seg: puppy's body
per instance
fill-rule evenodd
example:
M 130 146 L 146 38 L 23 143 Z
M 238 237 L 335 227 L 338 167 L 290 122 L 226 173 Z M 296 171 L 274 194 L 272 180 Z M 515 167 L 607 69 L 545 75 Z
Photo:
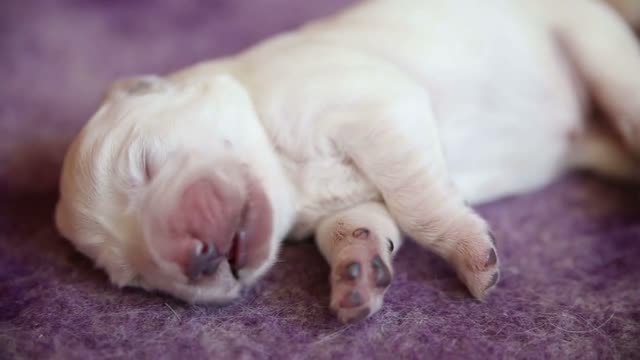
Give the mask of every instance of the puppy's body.
M 463 201 L 478 203 L 540 187 L 562 172 L 580 166 L 623 177 L 635 176 L 635 164 L 622 146 L 635 147 L 635 127 L 640 120 L 640 106 L 628 100 L 615 100 L 618 95 L 640 89 L 640 55 L 628 28 L 602 3 L 591 1 L 488 0 L 480 7 L 471 1 L 396 0 L 365 2 L 340 15 L 272 39 L 233 57 L 200 64 L 172 75 L 166 85 L 179 93 L 201 85 L 221 97 L 224 92 L 233 106 L 242 107 L 236 118 L 200 111 L 211 118 L 210 139 L 194 140 L 213 162 L 228 158 L 243 164 L 262 187 L 273 214 L 269 239 L 248 241 L 264 250 L 246 251 L 251 268 L 236 270 L 239 283 L 249 284 L 270 267 L 284 234 L 300 239 L 315 233 L 319 248 L 332 268 L 332 307 L 344 322 L 368 316 L 380 308 L 384 292 L 391 279 L 391 258 L 404 232 L 449 261 L 474 296 L 481 298 L 498 281 L 496 246 L 486 224 Z M 152 256 L 144 267 L 120 260 L 141 278 L 141 286 L 161 289 L 197 302 L 233 297 L 238 293 L 218 279 L 191 292 L 175 265 L 159 266 L 165 270 L 142 270 L 164 261 Z M 593 93 L 612 119 L 622 141 L 614 141 L 586 124 L 587 94 Z M 67 219 L 73 211 L 72 183 L 88 180 L 67 175 L 57 219 L 62 232 L 82 247 L 86 233 L 79 235 Z M 182 137 L 163 131 L 172 144 L 189 141 L 208 131 L 205 121 L 199 128 L 185 121 Z M 217 142 L 243 153 L 227 156 Z M 216 181 L 215 189 L 227 189 L 232 181 Z M 242 125 L 219 126 L 222 118 Z M 174 187 L 192 189 L 189 179 Z M 119 242 L 141 242 L 137 235 Z M 74 156 L 64 166 L 72 173 Z M 146 246 L 174 246 L 171 237 L 163 244 Z M 188 159 L 201 153 L 187 150 Z M 151 178 L 149 188 L 162 181 Z M 613 59 L 604 59 L 600 52 L 609 53 Z M 150 127 L 166 127 L 159 120 Z M 178 203 L 185 197 L 176 189 Z M 220 290 L 207 294 L 206 286 Z M 249 196 L 248 204 L 261 201 Z M 142 216 L 142 227 L 151 222 Z M 137 105 L 134 100 L 123 109 Z
M 533 2 L 492 0 L 490 6 L 470 8 L 467 1 L 406 1 L 369 3 L 334 19 L 311 25 L 302 30 L 273 39 L 235 58 L 231 64 L 217 62 L 201 64 L 176 75 L 183 81 L 191 81 L 218 71 L 232 71 L 251 93 L 260 118 L 271 138 L 297 192 L 297 227 L 304 236 L 312 231 L 320 218 L 339 209 L 379 197 L 375 188 L 330 141 L 325 116 L 332 108 L 346 106 L 366 96 L 374 102 L 410 81 L 428 94 L 438 127 L 438 135 L 442 144 L 449 173 L 468 201 L 474 203 L 491 200 L 501 196 L 530 190 L 545 183 L 567 168 L 570 152 L 569 135 L 583 129 L 584 84 L 576 78 L 544 15 Z M 428 138 L 417 128 L 413 135 L 422 139 Z

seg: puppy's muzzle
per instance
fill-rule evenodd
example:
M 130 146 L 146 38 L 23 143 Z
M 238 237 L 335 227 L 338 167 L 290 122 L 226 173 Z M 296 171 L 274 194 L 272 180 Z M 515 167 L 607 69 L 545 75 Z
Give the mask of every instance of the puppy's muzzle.
M 190 243 L 186 247 L 189 252 L 180 257 L 183 261 L 179 264 L 190 280 L 194 281 L 204 277 L 214 275 L 222 261 L 227 261 L 234 277 L 238 277 L 237 271 L 247 264 L 246 232 L 248 205 L 244 195 L 231 191 L 209 179 L 201 179 L 188 186 L 182 195 L 177 211 L 172 218 L 171 229 L 176 236 L 175 241 L 186 241 Z
M 145 212 L 147 228 L 145 235 L 147 245 L 159 264 L 165 263 L 176 265 L 185 278 L 191 283 L 203 285 L 219 283 L 242 282 L 243 274 L 247 274 L 263 265 L 270 255 L 270 246 L 272 209 L 260 183 L 254 180 L 247 174 L 235 173 L 231 170 L 226 171 L 225 178 L 209 171 L 200 171 L 186 168 L 182 170 L 200 175 L 179 178 L 165 177 L 153 184 Z M 175 200 L 168 201 L 163 198 L 171 198 Z

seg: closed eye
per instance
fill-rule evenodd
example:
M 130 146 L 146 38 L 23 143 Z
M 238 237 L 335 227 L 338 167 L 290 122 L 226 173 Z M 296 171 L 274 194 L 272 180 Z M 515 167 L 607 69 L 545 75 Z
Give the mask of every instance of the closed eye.
M 392 253 L 393 253 L 395 247 L 393 242 L 389 239 L 387 238 L 389 252 Z

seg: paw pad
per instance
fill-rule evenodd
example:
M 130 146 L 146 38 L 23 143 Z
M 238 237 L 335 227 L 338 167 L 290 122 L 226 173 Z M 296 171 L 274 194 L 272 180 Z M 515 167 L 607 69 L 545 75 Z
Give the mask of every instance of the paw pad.
M 376 286 L 380 288 L 385 288 L 390 285 L 392 278 L 391 274 L 388 268 L 384 263 L 380 256 L 376 255 L 372 261 L 372 266 L 374 270 L 375 282 Z
M 361 266 L 359 262 L 354 262 L 350 264 L 345 268 L 345 273 L 343 274 L 344 278 L 351 280 L 355 280 L 360 276 L 361 270 Z
M 340 307 L 343 308 L 352 308 L 360 306 L 364 303 L 363 299 L 359 291 L 358 291 L 354 289 L 348 294 L 343 299 L 340 303 Z
M 366 228 L 359 228 L 352 232 L 352 238 L 362 240 L 366 239 L 370 241 L 360 241 L 348 242 L 335 256 L 335 261 L 332 265 L 331 286 L 331 309 L 342 323 L 346 323 L 361 320 L 376 312 L 381 307 L 386 289 L 391 283 L 393 275 L 390 267 L 382 255 L 389 255 L 378 240 L 387 241 L 383 238 L 379 239 Z

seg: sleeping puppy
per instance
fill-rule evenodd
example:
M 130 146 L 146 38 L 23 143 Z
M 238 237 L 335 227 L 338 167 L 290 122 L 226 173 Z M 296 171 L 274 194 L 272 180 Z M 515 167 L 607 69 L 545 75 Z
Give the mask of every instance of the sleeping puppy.
M 254 283 L 273 265 L 283 238 L 303 239 L 312 235 L 330 266 L 331 308 L 342 322 L 361 320 L 378 311 L 393 276 L 392 259 L 406 235 L 447 260 L 474 297 L 483 300 L 499 279 L 499 260 L 495 240 L 487 224 L 469 205 L 539 188 L 569 169 L 584 168 L 622 179 L 637 179 L 640 120 L 640 52 L 629 26 L 606 4 L 589 0 L 487 0 L 479 7 L 474 0 L 395 0 L 363 2 L 340 14 L 268 40 L 237 55 L 195 65 L 169 76 L 144 76 L 117 81 L 69 149 L 64 162 L 56 221 L 60 232 L 108 273 L 114 284 L 163 291 L 190 302 L 228 302 L 238 297 L 241 289 Z M 610 131 L 603 131 L 585 120 L 591 97 L 606 112 Z

